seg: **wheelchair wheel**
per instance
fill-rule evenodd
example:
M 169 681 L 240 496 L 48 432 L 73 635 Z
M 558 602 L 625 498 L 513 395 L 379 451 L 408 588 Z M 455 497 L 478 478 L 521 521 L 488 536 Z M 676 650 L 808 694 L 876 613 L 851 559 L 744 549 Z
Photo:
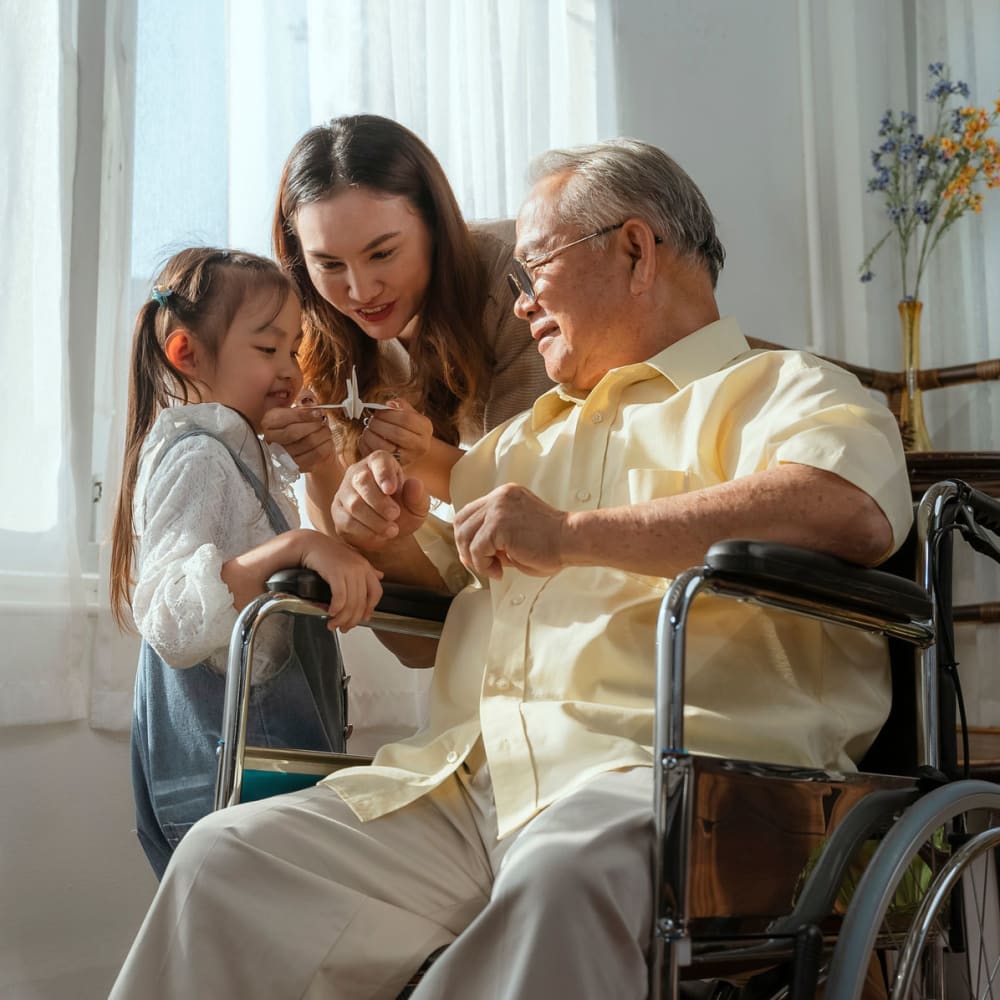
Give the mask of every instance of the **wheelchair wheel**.
M 884 995 L 896 1000 L 934 997 L 941 1000 L 1000 997 L 1000 887 L 997 862 L 1000 855 L 1000 786 L 981 781 L 963 781 L 937 788 L 911 805 L 886 835 L 862 876 L 849 906 L 833 956 L 824 996 L 830 1000 L 851 1000 L 872 995 L 870 971 L 877 961 L 887 986 Z

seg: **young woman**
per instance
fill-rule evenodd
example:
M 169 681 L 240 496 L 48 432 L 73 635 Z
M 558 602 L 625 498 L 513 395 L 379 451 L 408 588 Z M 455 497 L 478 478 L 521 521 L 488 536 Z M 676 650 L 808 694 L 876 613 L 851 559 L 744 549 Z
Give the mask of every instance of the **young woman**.
M 276 259 L 296 283 L 303 301 L 305 339 L 301 356 L 305 381 L 322 404 L 342 402 L 352 369 L 356 370 L 362 400 L 393 403 L 391 409 L 373 412 L 364 426 L 333 410 L 337 447 L 317 448 L 309 424 L 296 424 L 296 412 L 276 414 L 266 430 L 268 438 L 283 443 L 308 475 L 309 511 L 314 523 L 330 528 L 329 505 L 346 464 L 377 448 L 394 452 L 410 474 L 422 478 L 433 496 L 447 500 L 449 473 L 461 450 L 499 423 L 527 407 L 552 384 L 525 324 L 514 316 L 507 280 L 514 241 L 512 222 L 471 228 L 466 224 L 439 162 L 418 137 L 395 121 L 373 115 L 341 117 L 307 132 L 292 150 L 282 173 L 272 233 Z
M 301 529 L 291 489 L 298 472 L 282 448 L 263 445 L 257 436 L 268 410 L 291 407 L 303 384 L 296 355 L 302 338 L 300 304 L 291 283 L 272 261 L 242 253 L 195 247 L 171 258 L 136 320 L 130 367 L 128 435 L 112 540 L 111 608 L 123 626 L 130 607 L 142 641 L 136 682 L 132 740 L 133 783 L 139 840 L 158 877 L 186 829 L 212 809 L 217 747 L 222 723 L 226 652 L 238 611 L 264 591 L 266 578 L 277 569 L 300 564 L 316 570 L 332 587 L 329 628 L 346 630 L 369 616 L 381 593 L 379 574 L 356 550 L 321 532 Z M 252 685 L 248 738 L 256 745 L 338 749 L 343 718 L 337 674 L 338 646 L 329 632 L 301 626 L 263 625 Z M 312 411 L 309 418 L 320 423 L 323 411 Z

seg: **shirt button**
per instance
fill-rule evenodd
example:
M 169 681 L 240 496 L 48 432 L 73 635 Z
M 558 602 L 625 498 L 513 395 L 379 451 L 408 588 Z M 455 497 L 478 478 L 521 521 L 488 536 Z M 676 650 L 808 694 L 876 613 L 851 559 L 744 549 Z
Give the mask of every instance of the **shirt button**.
M 506 677 L 500 676 L 494 679 L 495 688 L 502 691 L 508 689 L 510 685 L 509 681 Z
M 583 489 L 579 489 L 576 493 L 576 498 L 578 501 L 585 502 L 591 500 L 591 494 L 589 490 Z
M 446 756 L 446 760 L 448 763 L 452 763 L 456 762 L 458 758 L 458 754 L 454 751 L 449 751 Z
M 595 412 L 591 417 L 592 423 L 597 424 L 601 423 L 603 420 L 603 414 L 599 412 Z
M 523 603 L 525 599 L 525 595 L 522 593 L 518 593 L 513 595 L 511 599 L 511 605 L 517 606 Z

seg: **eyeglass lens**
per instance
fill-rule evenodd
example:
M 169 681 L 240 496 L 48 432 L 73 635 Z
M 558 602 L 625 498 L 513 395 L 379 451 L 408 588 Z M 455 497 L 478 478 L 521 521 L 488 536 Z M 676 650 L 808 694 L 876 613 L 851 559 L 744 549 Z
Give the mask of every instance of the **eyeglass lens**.
M 514 257 L 511 262 L 512 271 L 507 275 L 508 283 L 516 298 L 523 294 L 532 302 L 536 299 L 531 277 L 524 265 Z

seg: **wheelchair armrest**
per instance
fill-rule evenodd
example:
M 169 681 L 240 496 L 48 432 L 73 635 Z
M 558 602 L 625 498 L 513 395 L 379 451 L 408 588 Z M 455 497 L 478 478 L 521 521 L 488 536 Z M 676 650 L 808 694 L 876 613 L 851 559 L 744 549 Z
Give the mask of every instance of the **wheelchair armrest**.
M 452 599 L 451 595 L 398 583 L 384 582 L 383 594 L 375 610 L 379 613 L 436 622 L 443 622 Z M 319 604 L 328 604 L 331 596 L 327 583 L 314 571 L 300 567 L 295 567 L 276 572 L 267 580 L 266 587 L 270 593 L 287 593 Z
M 882 571 L 860 567 L 831 556 L 785 544 L 743 540 L 728 540 L 711 545 L 704 561 L 710 577 L 772 593 L 803 598 L 821 604 L 895 621 L 931 618 L 933 610 L 929 594 L 914 581 Z

